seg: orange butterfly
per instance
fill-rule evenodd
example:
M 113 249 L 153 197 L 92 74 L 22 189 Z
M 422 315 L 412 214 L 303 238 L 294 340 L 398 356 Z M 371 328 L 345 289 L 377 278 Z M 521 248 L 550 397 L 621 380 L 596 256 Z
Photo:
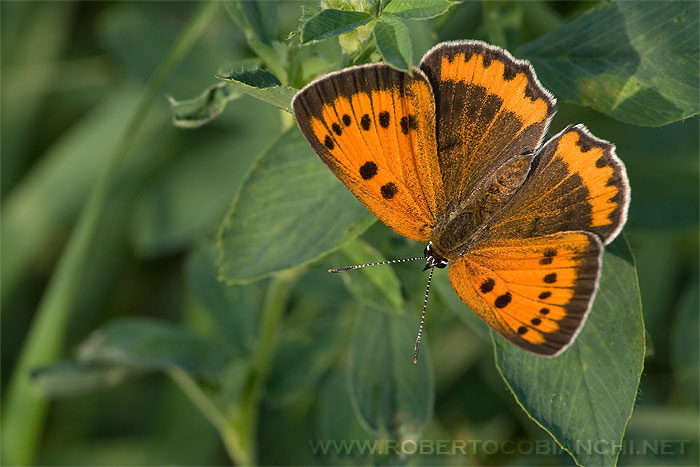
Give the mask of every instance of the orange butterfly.
M 505 50 L 477 41 L 442 42 L 426 53 L 412 77 L 380 63 L 353 67 L 317 79 L 298 92 L 292 106 L 300 129 L 322 161 L 375 216 L 398 233 L 413 240 L 430 242 L 425 251 L 426 269 L 443 268 L 450 264 L 449 275 L 452 286 L 462 300 L 490 326 L 517 346 L 540 355 L 555 356 L 568 347 L 582 328 L 596 292 L 603 248 L 617 236 L 626 220 L 630 194 L 626 171 L 612 144 L 595 137 L 582 125 L 569 126 L 539 147 L 556 109 L 554 97 L 539 83 L 528 61 L 516 60 Z M 413 356 L 416 361 L 422 332 L 423 315 Z

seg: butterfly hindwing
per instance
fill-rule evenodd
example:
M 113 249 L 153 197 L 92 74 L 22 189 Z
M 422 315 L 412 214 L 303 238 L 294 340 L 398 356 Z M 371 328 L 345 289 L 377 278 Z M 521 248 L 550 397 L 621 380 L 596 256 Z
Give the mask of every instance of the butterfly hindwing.
M 293 109 L 300 129 L 315 151 L 341 181 L 376 217 L 402 235 L 415 240 L 424 241 L 428 239 L 437 214 L 445 203 L 437 155 L 435 132 L 435 108 L 432 90 L 425 75 L 416 69 L 413 77 L 382 64 L 373 64 L 348 69 L 322 77 L 303 88 L 293 100 Z
M 537 148 L 555 111 L 555 98 L 541 86 L 529 62 L 517 60 L 504 50 L 478 41 L 461 41 L 440 44 L 432 49 L 424 56 L 420 66 L 429 78 L 435 94 L 438 150 L 445 191 L 456 202 L 470 195 L 484 173 L 513 157 L 533 151 Z
M 630 198 L 628 181 L 624 165 L 616 155 L 614 145 L 595 137 L 582 125 L 568 127 L 545 144 L 534 163 L 535 167 L 530 175 L 508 204 L 491 223 L 489 231 L 491 236 L 512 238 L 544 235 L 562 231 L 583 230 L 595 233 L 607 244 L 615 238 L 625 223 Z
M 571 343 L 584 323 L 595 294 L 600 268 L 602 244 L 596 235 L 585 232 L 567 232 L 531 238 L 494 241 L 476 247 L 450 264 L 449 275 L 453 287 L 462 300 L 488 324 L 511 342 L 531 352 L 551 356 L 560 353 Z

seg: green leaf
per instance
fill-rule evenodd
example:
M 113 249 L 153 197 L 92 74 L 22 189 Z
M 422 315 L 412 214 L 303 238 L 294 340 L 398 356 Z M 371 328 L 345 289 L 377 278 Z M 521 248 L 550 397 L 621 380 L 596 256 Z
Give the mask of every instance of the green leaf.
M 288 86 L 282 85 L 275 75 L 266 70 L 259 69 L 234 72 L 224 75 L 218 75 L 217 78 L 230 83 L 236 88 L 250 95 L 284 110 L 291 113 L 291 101 L 297 90 Z
M 226 1 L 225 6 L 226 10 L 239 27 L 244 30 L 249 38 L 253 37 L 264 43 L 272 43 L 277 37 L 279 28 L 276 2 L 269 1 L 245 0 L 241 1 Z
M 350 354 L 349 376 L 350 394 L 357 416 L 367 429 L 381 437 L 399 440 L 417 440 L 431 416 L 434 396 L 434 383 L 428 346 L 424 340 L 418 364 L 413 364 L 413 351 L 419 317 L 384 313 L 365 309 L 357 317 Z
M 220 262 L 220 278 L 233 283 L 247 283 L 286 269 L 305 264 L 334 250 L 344 243 L 356 237 L 374 222 L 375 218 L 363 207 L 320 161 L 297 129 L 292 127 L 280 137 L 260 157 L 238 192 L 219 232 Z
M 405 23 L 399 19 L 391 17 L 383 17 L 374 27 L 372 32 L 375 40 L 376 45 L 384 61 L 395 69 L 411 73 L 412 71 L 412 44 L 408 29 Z
M 392 0 L 383 10 L 382 14 L 390 14 L 405 19 L 429 19 L 443 14 L 453 5 L 459 3 L 451 0 Z
M 31 381 L 34 387 L 38 392 L 47 397 L 62 397 L 76 395 L 112 387 L 122 382 L 134 370 L 121 366 L 98 364 L 82 364 L 71 362 L 64 362 L 35 370 L 30 374 Z
M 221 114 L 229 101 L 239 98 L 242 94 L 241 89 L 236 89 L 233 85 L 224 83 L 218 83 L 206 89 L 200 96 L 188 100 L 178 101 L 171 97 L 169 99 L 171 106 L 173 124 L 178 127 L 183 128 L 197 128 L 202 126 Z
M 581 465 L 614 465 L 619 455 L 626 426 L 634 406 L 644 360 L 644 328 L 637 276 L 629 246 L 623 237 L 608 246 L 604 256 L 602 273 L 596 299 L 587 321 L 573 345 L 561 355 L 551 359 L 534 355 L 516 347 L 493 333 L 497 367 L 517 401 L 532 419 L 552 436 Z M 588 448 L 599 441 L 597 450 Z
M 379 311 L 404 312 L 404 303 L 401 291 L 401 285 L 390 264 L 372 267 L 367 267 L 354 271 L 340 273 L 350 293 L 358 300 Z M 341 247 L 340 252 L 349 265 L 360 265 L 386 260 L 376 250 L 360 239 L 358 239 Z
M 191 375 L 205 377 L 213 380 L 223 371 L 231 356 L 231 350 L 223 343 L 205 339 L 196 335 L 185 329 L 157 320 L 141 318 L 120 318 L 93 332 L 78 350 L 78 360 L 83 363 L 96 363 L 118 365 L 146 370 L 165 371 L 173 369 L 180 369 Z
M 325 9 L 311 18 L 302 26 L 301 35 L 301 42 L 304 43 L 336 36 L 349 32 L 367 23 L 373 19 L 372 14 L 358 11 L 350 11 L 331 9 Z
M 253 350 L 257 337 L 257 312 L 262 304 L 262 297 L 256 296 L 257 288 L 253 286 L 243 287 L 227 286 L 218 280 L 218 268 L 216 264 L 219 252 L 214 243 L 207 243 L 194 250 L 187 259 L 186 266 L 186 280 L 189 288 L 193 294 L 209 313 L 221 334 L 240 355 L 249 355 Z
M 581 16 L 557 30 L 523 46 L 517 53 L 532 62 L 540 79 L 558 98 L 576 104 L 590 106 L 621 121 L 644 126 L 661 126 L 699 113 L 700 83 L 698 79 L 700 3 L 693 1 L 658 2 L 638 1 L 623 1 L 605 5 Z

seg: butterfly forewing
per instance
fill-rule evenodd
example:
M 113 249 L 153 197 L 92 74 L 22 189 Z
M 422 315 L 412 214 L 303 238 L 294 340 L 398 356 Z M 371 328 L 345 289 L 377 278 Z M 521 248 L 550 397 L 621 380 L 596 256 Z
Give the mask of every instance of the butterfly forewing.
M 425 76 L 416 68 L 413 78 L 380 63 L 343 70 L 316 80 L 300 91 L 293 101 L 294 112 L 301 131 L 319 156 L 346 186 L 374 215 L 401 235 L 425 242 L 444 203 L 440 171 L 437 158 L 435 132 L 435 110 L 432 90 Z
M 437 138 L 441 172 L 444 180 L 445 190 L 453 204 L 469 196 L 485 173 L 512 157 L 534 151 L 538 146 L 555 111 L 555 98 L 539 84 L 529 63 L 517 60 L 504 50 L 478 41 L 463 41 L 439 44 L 425 55 L 420 66 L 429 78 L 435 94 L 437 117 Z
M 584 322 L 595 294 L 600 268 L 602 244 L 596 235 L 585 232 L 567 232 L 533 238 L 497 240 L 478 246 L 452 263 L 449 272 L 451 283 L 462 300 L 488 324 L 513 343 L 529 351 L 545 355 L 556 355 L 572 342 Z

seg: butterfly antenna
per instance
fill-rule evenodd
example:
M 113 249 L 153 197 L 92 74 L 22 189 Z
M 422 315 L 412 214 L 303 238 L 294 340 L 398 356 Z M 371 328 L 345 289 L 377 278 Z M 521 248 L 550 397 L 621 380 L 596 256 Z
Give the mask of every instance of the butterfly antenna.
M 411 258 L 399 259 L 377 262 L 369 263 L 366 264 L 349 266 L 338 268 L 333 268 L 327 270 L 331 273 L 336 273 L 372 266 L 390 264 L 399 263 L 418 260 L 425 260 L 425 257 L 415 257 Z
M 414 356 L 413 361 L 415 365 L 418 360 L 418 356 L 420 345 L 421 343 L 427 305 L 431 282 L 433 276 L 434 268 L 435 267 L 431 267 L 428 280 L 424 299 L 424 303 L 421 316 L 418 332 L 414 349 Z

